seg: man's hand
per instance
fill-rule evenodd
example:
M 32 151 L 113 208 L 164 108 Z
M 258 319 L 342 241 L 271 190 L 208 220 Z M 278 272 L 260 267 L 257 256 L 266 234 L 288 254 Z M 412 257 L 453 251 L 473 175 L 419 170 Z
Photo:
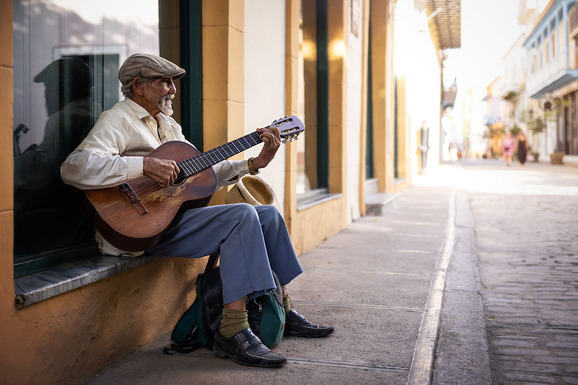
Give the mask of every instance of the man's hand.
M 253 160 L 253 164 L 256 169 L 260 169 L 266 167 L 271 161 L 274 158 L 277 151 L 281 144 L 281 140 L 279 132 L 276 127 L 268 127 L 266 128 L 259 128 L 256 130 L 259 134 L 264 144 L 264 145 L 259 155 Z
M 162 187 L 166 187 L 172 185 L 178 176 L 179 170 L 177 163 L 173 160 L 160 159 L 155 157 L 145 156 L 143 159 L 143 174 L 156 181 Z

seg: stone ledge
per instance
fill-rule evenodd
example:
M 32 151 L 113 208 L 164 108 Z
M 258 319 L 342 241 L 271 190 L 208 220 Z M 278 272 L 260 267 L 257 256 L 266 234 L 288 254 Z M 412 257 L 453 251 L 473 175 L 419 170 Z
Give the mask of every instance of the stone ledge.
M 297 211 L 302 211 L 312 207 L 316 205 L 324 203 L 342 197 L 342 194 L 319 193 L 309 196 L 298 199 L 297 206 Z
M 139 257 L 128 257 L 98 256 L 77 262 L 66 264 L 44 271 L 21 277 L 14 280 L 15 290 L 15 305 L 19 308 L 25 307 L 104 279 L 112 276 L 161 259 L 161 256 L 144 255 Z
M 366 216 L 382 216 L 390 212 L 396 205 L 396 201 L 400 194 L 398 193 L 394 193 L 390 194 L 386 193 L 375 193 L 367 196 L 365 200 L 366 208 Z

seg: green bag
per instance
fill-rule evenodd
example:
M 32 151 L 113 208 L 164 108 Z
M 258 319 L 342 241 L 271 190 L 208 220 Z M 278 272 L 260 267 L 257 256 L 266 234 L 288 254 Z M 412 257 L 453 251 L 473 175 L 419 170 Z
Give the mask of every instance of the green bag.
M 282 338 L 285 324 L 285 311 L 283 305 L 283 298 L 281 286 L 277 276 L 273 271 L 273 275 L 276 285 L 276 289 L 268 292 L 247 302 L 246 307 L 248 311 L 248 320 L 252 330 L 261 340 L 266 347 L 271 348 L 277 345 Z
M 171 347 L 163 350 L 166 354 L 172 354 L 171 351 L 176 351 L 180 353 L 188 353 L 204 346 L 212 350 L 212 344 L 214 336 L 220 326 L 223 305 L 222 298 L 222 289 L 219 266 L 201 274 L 197 280 L 197 297 L 191 306 L 185 311 L 176 324 L 171 335 Z M 261 340 L 265 346 L 271 348 L 277 345 L 282 338 L 285 324 L 285 313 L 283 305 L 282 289 L 277 275 L 273 272 L 276 288 L 247 302 L 248 320 L 252 330 Z

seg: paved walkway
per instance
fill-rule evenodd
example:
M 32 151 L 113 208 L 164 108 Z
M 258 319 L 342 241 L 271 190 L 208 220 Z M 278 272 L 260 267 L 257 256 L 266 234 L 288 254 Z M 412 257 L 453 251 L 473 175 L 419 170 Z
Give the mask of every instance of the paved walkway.
M 228 359 L 221 359 L 206 348 L 187 355 L 163 355 L 162 348 L 169 345 L 169 334 L 164 336 L 147 348 L 129 356 L 123 361 L 104 370 L 89 381 L 89 385 L 112 384 L 261 384 L 405 384 L 411 376 L 415 384 L 423 384 L 432 373 L 433 358 L 443 287 L 438 288 L 436 297 L 429 295 L 436 279 L 446 279 L 439 265 L 443 255 L 448 260 L 452 245 L 448 245 L 448 223 L 452 223 L 450 207 L 456 196 L 453 189 L 441 187 L 416 187 L 406 191 L 397 199 L 397 207 L 385 217 L 365 217 L 355 222 L 347 229 L 299 258 L 306 272 L 289 285 L 295 308 L 313 321 L 333 325 L 337 331 L 326 339 L 312 339 L 284 338 L 274 350 L 288 358 L 288 364 L 276 370 L 243 367 Z

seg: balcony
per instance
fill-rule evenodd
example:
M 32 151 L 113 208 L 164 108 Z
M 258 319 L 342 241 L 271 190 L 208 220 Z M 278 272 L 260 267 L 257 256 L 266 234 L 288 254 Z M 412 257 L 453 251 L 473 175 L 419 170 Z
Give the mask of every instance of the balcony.
M 533 98 L 539 98 L 546 93 L 552 92 L 569 83 L 578 78 L 577 60 L 576 56 L 578 53 L 577 47 L 571 47 L 568 51 L 562 52 L 557 56 L 548 58 L 548 62 L 544 63 L 541 68 L 534 72 L 528 74 L 527 85 L 528 95 Z

